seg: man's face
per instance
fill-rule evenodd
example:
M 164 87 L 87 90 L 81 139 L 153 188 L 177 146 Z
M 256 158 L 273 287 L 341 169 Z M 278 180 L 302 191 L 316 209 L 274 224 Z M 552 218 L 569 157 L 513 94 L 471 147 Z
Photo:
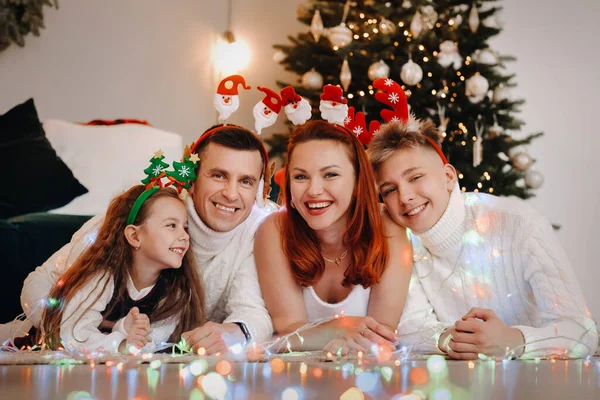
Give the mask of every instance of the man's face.
M 434 226 L 446 210 L 449 200 L 450 194 L 456 184 L 456 173 L 453 167 L 448 164 L 444 165 L 438 155 L 432 150 L 421 147 L 399 149 L 387 160 L 382 164 L 377 173 L 377 184 L 386 206 L 395 222 L 410 229 L 416 233 L 421 233 Z
M 226 232 L 235 228 L 247 218 L 252 210 L 263 168 L 261 156 L 258 151 L 248 151 L 232 149 L 210 142 L 200 155 L 200 165 L 198 177 L 191 187 L 190 192 L 198 215 L 207 226 L 218 232 Z

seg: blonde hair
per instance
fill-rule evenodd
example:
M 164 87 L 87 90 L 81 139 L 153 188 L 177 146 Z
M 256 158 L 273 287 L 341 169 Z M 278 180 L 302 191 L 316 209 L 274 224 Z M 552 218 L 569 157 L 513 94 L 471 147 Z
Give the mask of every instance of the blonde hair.
M 379 132 L 374 136 L 369 145 L 367 152 L 373 169 L 377 172 L 383 163 L 386 161 L 398 150 L 409 147 L 424 147 L 437 152 L 430 140 L 440 145 L 441 143 L 442 135 L 433 122 L 418 120 L 411 116 L 408 123 L 397 121 L 391 122 L 382 126 Z

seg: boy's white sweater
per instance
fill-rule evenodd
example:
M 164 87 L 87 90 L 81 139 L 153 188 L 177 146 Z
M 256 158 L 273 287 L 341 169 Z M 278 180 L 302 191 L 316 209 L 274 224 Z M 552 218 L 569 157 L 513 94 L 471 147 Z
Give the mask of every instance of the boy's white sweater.
M 579 357 L 594 353 L 598 343 L 596 326 L 585 304 L 581 290 L 571 266 L 548 221 L 523 200 L 473 193 L 462 193 L 457 188 L 452 192 L 447 210 L 433 228 L 423 233 L 411 235 L 415 258 L 414 273 L 406 306 L 399 325 L 399 332 L 403 343 L 418 352 L 440 352 L 437 346 L 438 335 L 447 327 L 452 326 L 473 307 L 492 309 L 506 325 L 520 329 L 526 340 L 524 357 L 541 357 L 557 354 Z

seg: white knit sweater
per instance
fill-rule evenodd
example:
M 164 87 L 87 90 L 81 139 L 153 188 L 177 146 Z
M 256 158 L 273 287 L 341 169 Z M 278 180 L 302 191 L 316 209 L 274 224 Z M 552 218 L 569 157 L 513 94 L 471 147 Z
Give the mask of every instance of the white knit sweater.
M 505 324 L 520 329 L 526 341 L 524 357 L 542 357 L 556 354 L 581 357 L 595 352 L 598 342 L 596 326 L 587 308 L 574 272 L 549 223 L 528 204 L 518 199 L 471 193 L 463 193 L 456 188 L 451 195 L 448 207 L 436 225 L 424 233 L 411 235 L 415 260 L 409 295 L 399 326 L 399 333 L 403 344 L 418 352 L 439 352 L 437 341 L 440 333 L 447 327 L 452 326 L 473 307 L 493 309 Z
M 263 301 L 258 282 L 253 252 L 254 235 L 261 221 L 266 216 L 267 211 L 254 207 L 248 218 L 233 230 L 228 232 L 216 232 L 206 226 L 199 217 L 189 196 L 186 203 L 191 244 L 204 284 L 206 295 L 206 309 L 208 320 L 219 323 L 242 322 L 247 326 L 253 340 L 260 341 L 269 339 L 273 332 L 272 323 Z M 26 278 L 21 296 L 21 304 L 29 320 L 38 327 L 43 310 L 40 304 L 44 302 L 51 288 L 87 245 L 93 241 L 103 221 L 103 215 L 99 215 L 87 222 L 80 230 L 75 233 L 70 243 L 64 246 Z
M 99 275 L 79 290 L 65 306 L 60 329 L 60 335 L 62 343 L 68 350 L 85 349 L 89 351 L 101 350 L 118 353 L 119 344 L 127 338 L 127 332 L 124 327 L 124 317 L 116 322 L 111 333 L 105 334 L 100 331 L 99 327 L 103 319 L 102 313 L 106 308 L 111 300 L 114 292 L 114 285 L 113 280 Z M 153 352 L 159 349 L 167 342 L 177 325 L 178 321 L 176 316 L 151 324 L 151 340 L 141 351 L 145 352 Z M 133 284 L 130 277 L 127 283 L 128 295 L 134 300 L 139 300 L 148 295 L 154 286 L 148 287 L 138 291 Z

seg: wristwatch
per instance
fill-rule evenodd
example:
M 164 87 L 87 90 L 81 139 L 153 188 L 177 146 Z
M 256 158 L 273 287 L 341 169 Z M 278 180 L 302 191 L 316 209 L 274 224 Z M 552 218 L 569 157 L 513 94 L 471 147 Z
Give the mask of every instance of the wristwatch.
M 244 335 L 245 337 L 245 341 L 244 345 L 248 344 L 250 342 L 251 338 L 250 332 L 249 331 L 244 323 L 240 322 L 232 322 L 238 326 Z

